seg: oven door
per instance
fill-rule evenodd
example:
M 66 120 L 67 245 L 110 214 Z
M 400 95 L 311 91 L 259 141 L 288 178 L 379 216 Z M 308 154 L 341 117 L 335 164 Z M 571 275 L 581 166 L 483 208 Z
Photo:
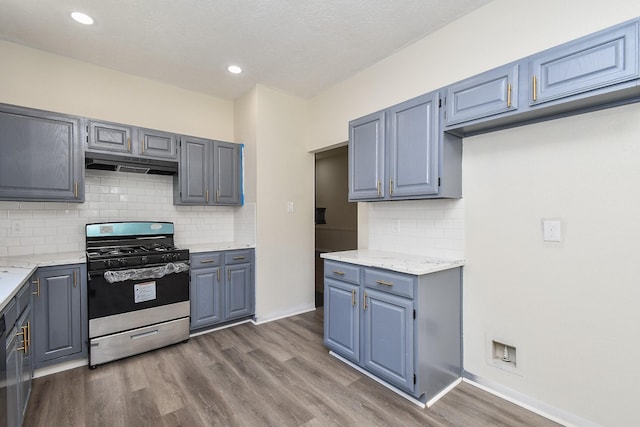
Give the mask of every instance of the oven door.
M 141 268 L 93 271 L 88 272 L 88 308 L 90 337 L 94 337 L 177 318 L 189 315 L 189 268 L 187 263 L 170 263 L 161 265 L 147 266 Z

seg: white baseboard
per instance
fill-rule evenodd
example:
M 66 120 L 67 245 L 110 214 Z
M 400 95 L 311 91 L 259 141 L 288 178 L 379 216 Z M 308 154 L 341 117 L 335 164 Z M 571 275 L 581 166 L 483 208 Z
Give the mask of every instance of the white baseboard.
M 290 317 L 309 312 L 316 310 L 315 305 L 311 307 L 307 307 L 301 308 L 291 312 L 276 314 L 272 316 L 274 317 L 269 316 L 265 317 L 257 318 L 254 320 L 254 324 L 258 325 Z
M 46 376 L 61 372 L 83 366 L 88 368 L 88 358 L 84 358 L 71 361 L 53 365 L 37 369 L 34 371 L 33 378 L 37 378 Z
M 557 423 L 569 427 L 601 427 L 600 425 L 577 416 L 573 414 L 547 404 L 524 394 L 508 388 L 490 380 L 475 375 L 466 371 L 463 374 L 463 381 L 505 400 Z

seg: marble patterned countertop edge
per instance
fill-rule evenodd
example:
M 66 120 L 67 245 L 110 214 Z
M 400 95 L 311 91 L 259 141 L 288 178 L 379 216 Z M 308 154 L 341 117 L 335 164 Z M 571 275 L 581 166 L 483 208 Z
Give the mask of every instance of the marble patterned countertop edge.
M 343 262 L 362 266 L 379 268 L 406 274 L 417 275 L 423 275 L 453 268 L 462 267 L 465 261 L 461 259 L 442 259 L 417 255 L 365 249 L 366 250 L 357 250 L 322 253 L 320 256 L 325 259 Z

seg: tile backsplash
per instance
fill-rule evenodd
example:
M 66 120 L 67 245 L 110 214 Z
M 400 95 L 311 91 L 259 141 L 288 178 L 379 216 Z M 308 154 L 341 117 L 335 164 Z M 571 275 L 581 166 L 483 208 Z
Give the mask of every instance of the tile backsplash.
M 369 249 L 408 253 L 431 257 L 451 259 L 464 259 L 464 203 L 462 199 L 455 200 L 426 200 L 381 202 L 369 203 Z
M 26 202 L 0 201 L 0 256 L 12 256 L 85 250 L 84 224 L 95 222 L 144 220 L 153 221 L 169 221 L 175 223 L 175 242 L 180 246 L 234 241 L 249 244 L 255 244 L 255 203 L 241 207 L 173 206 L 173 177 L 169 176 L 90 170 L 86 170 L 85 203 L 47 202 Z

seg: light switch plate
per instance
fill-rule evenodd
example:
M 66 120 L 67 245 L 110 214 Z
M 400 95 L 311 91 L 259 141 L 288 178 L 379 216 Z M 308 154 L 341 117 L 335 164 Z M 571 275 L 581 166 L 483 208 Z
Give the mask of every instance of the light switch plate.
M 293 213 L 294 211 L 294 202 L 292 201 L 288 201 L 287 204 L 287 212 L 289 213 Z
M 543 225 L 543 240 L 547 242 L 561 242 L 562 237 L 561 228 L 561 221 L 559 220 L 545 219 L 542 221 Z

